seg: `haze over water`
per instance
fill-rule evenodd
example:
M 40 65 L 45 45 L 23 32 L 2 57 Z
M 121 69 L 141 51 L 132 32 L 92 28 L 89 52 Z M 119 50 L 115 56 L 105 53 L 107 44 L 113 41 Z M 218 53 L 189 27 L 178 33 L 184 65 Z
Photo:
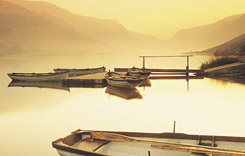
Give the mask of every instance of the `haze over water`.
M 33 155 L 38 156 L 55 156 L 59 154 L 51 147 L 51 142 L 59 138 L 68 135 L 72 130 L 81 129 L 124 131 L 153 132 L 172 132 L 173 128 L 173 122 L 177 121 L 176 132 L 180 133 L 197 134 L 222 135 L 237 136 L 245 136 L 245 126 L 243 125 L 244 113 L 244 97 L 243 93 L 245 85 L 206 78 L 205 79 L 189 80 L 189 91 L 187 91 L 187 84 L 186 80 L 151 80 L 152 87 L 141 88 L 137 88 L 144 99 L 134 99 L 128 100 L 112 95 L 105 93 L 106 88 L 69 88 L 71 90 L 28 87 L 8 87 L 11 80 L 6 74 L 10 72 L 52 72 L 52 69 L 57 67 L 78 68 L 99 67 L 104 65 L 108 69 L 112 70 L 116 67 L 131 67 L 133 66 L 142 67 L 142 60 L 136 55 L 92 55 L 88 56 L 70 57 L 65 56 L 57 57 L 35 57 L 9 58 L 1 59 L 0 64 L 1 81 L 0 92 L 1 96 L 0 101 L 0 147 L 1 155 L 8 156 L 18 155 L 21 156 Z M 171 58 L 166 59 L 146 59 L 146 67 L 153 68 L 185 68 L 186 64 L 186 58 Z M 203 56 L 195 56 L 190 59 L 190 65 L 192 69 L 197 69 L 204 60 Z

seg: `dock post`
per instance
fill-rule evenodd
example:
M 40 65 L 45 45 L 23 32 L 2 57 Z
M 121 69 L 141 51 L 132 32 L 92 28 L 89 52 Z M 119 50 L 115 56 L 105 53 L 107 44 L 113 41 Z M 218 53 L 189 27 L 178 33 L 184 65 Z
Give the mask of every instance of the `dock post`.
M 143 69 L 145 69 L 145 57 L 143 55 Z
M 187 61 L 186 72 L 186 76 L 189 76 L 189 56 L 187 56 Z
M 175 134 L 176 122 L 175 120 L 174 122 L 173 133 Z

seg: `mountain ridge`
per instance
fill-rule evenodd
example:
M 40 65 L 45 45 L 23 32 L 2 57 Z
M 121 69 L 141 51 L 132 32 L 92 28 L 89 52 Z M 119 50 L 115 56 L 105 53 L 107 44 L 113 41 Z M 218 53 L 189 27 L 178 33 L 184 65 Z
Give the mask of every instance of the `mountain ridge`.
M 179 31 L 173 35 L 173 37 L 169 39 L 166 43 L 170 48 L 181 49 L 183 50 L 181 51 L 195 51 L 204 50 L 208 48 L 210 48 L 228 41 L 244 33 L 245 33 L 245 14 L 237 14 L 239 15 L 235 15 L 224 18 L 214 23 L 201 26 L 184 29 Z
M 20 51 L 30 51 L 35 52 L 47 51 L 51 52 L 58 51 L 56 52 L 67 51 L 76 51 L 80 54 L 93 51 L 96 52 L 114 49 L 120 51 L 129 51 L 138 50 L 146 48 L 156 50 L 162 49 L 162 41 L 155 37 L 148 35 L 141 34 L 127 30 L 123 25 L 114 20 L 105 19 L 101 19 L 72 14 L 72 13 L 53 4 L 47 2 L 37 1 L 13 0 L 8 0 L 6 1 L 0 0 L 0 10 L 7 10 L 4 12 L 0 13 L 0 35 L 5 35 L 5 37 L 0 40 L 0 54 L 7 54 L 9 49 L 13 49 L 13 47 L 19 47 Z M 15 11 L 9 8 L 15 8 L 19 11 Z M 1 49 L 6 49 L 1 51 Z
M 195 52 L 198 54 L 214 54 L 218 55 L 221 54 L 219 55 L 226 54 L 239 54 L 240 51 L 242 46 L 245 46 L 245 34 L 243 34 L 239 36 L 235 38 L 234 38 L 231 40 L 220 45 L 216 46 L 212 48 L 207 49 L 199 52 Z

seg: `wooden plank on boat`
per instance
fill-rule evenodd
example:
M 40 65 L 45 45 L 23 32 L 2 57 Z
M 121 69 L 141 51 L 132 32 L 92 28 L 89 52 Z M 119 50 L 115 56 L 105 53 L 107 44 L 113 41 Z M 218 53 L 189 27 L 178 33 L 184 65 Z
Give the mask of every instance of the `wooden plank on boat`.
M 174 150 L 182 151 L 199 153 L 214 154 L 220 155 L 237 156 L 245 156 L 245 150 L 235 149 L 215 147 L 204 146 L 198 145 L 194 145 L 179 143 L 168 142 L 158 141 L 144 140 L 135 138 L 113 133 L 95 132 L 91 132 L 91 134 L 94 139 L 98 139 L 110 141 L 129 142 L 137 142 L 150 143 L 152 148 L 158 148 Z

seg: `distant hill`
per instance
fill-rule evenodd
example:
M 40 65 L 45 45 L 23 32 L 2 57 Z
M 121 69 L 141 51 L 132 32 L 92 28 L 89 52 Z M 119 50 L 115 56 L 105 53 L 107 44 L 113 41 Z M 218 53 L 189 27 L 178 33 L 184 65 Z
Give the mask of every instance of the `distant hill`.
M 125 52 L 128 49 L 146 49 L 157 50 L 162 48 L 162 41 L 155 37 L 136 33 L 130 31 L 125 28 L 121 24 L 114 20 L 100 19 L 72 14 L 72 13 L 47 2 L 18 0 L 8 0 L 6 1 L 0 0 L 0 55 L 11 54 L 34 52 L 45 52 L 49 54 L 58 53 L 70 53 L 74 52 L 79 54 L 100 51 L 107 51 L 104 49 L 120 49 L 125 48 Z
M 204 50 L 198 53 L 209 54 L 215 53 L 218 54 L 222 54 L 220 55 L 227 53 L 232 54 L 236 54 L 240 52 L 242 46 L 245 46 L 245 34 L 243 34 L 233 39 L 218 46 L 205 50 Z
M 5 1 L 0 1 L 0 46 L 2 50 L 2 54 L 15 53 L 27 51 L 37 52 L 40 51 L 59 51 L 64 49 L 68 49 L 73 46 L 93 44 L 97 44 L 99 43 L 95 40 L 82 34 L 78 33 L 72 29 L 63 25 L 59 25 L 48 20 L 29 10 L 24 8 Z
M 171 48 L 180 50 L 185 51 L 198 51 L 213 47 L 228 41 L 240 35 L 245 33 L 245 14 L 239 14 L 241 15 L 236 15 L 228 17 L 217 22 L 209 25 L 201 26 L 182 30 L 176 33 L 172 38 L 165 42 Z

